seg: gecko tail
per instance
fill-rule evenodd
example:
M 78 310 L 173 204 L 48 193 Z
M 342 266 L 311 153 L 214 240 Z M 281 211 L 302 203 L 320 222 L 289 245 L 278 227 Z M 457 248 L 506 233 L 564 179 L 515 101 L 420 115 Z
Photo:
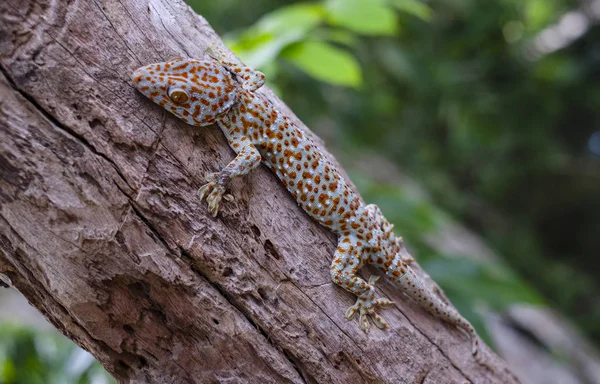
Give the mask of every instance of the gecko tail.
M 472 355 L 478 360 L 480 353 L 480 344 L 479 337 L 473 326 L 453 308 L 444 302 L 430 289 L 425 284 L 422 279 L 418 277 L 414 271 L 404 263 L 400 261 L 397 268 L 392 270 L 388 271 L 388 275 L 393 282 L 400 287 L 403 291 L 423 308 L 433 315 L 464 330 L 470 337 L 472 345 Z

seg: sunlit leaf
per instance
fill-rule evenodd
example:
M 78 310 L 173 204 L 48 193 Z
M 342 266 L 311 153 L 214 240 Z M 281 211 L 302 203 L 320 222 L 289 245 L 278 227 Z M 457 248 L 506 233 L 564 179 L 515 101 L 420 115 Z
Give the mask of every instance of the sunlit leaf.
M 384 4 L 376 0 L 326 0 L 325 7 L 330 23 L 350 29 L 360 34 L 369 35 L 392 35 L 398 30 L 397 16 L 395 12 Z
M 16 368 L 15 367 L 13 362 L 9 360 L 2 362 L 0 362 L 0 382 L 5 383 L 10 383 L 14 382 L 17 376 Z
M 542 28 L 548 25 L 556 15 L 556 10 L 554 5 L 551 1 L 545 0 L 532 0 L 525 2 L 525 13 L 527 20 L 526 25 L 529 29 L 534 31 Z
M 227 44 L 249 66 L 260 69 L 268 63 L 274 61 L 283 48 L 295 42 L 306 39 L 308 34 L 325 18 L 323 8 L 320 4 L 302 3 L 283 7 L 265 15 L 253 26 L 237 37 L 225 39 Z
M 283 49 L 290 44 L 303 40 L 305 36 L 303 32 L 298 30 L 294 32 L 292 31 L 278 35 L 264 34 L 259 42 L 257 38 L 256 44 L 249 44 L 233 43 L 228 46 L 241 58 L 244 63 L 253 68 L 261 69 L 269 63 L 273 62 Z
M 350 53 L 326 43 L 314 41 L 296 43 L 291 46 L 282 53 L 283 57 L 291 62 L 310 75 L 320 80 L 335 84 L 355 87 L 361 84 L 362 78 L 360 67 L 357 61 Z
M 262 32 L 283 32 L 296 29 L 307 31 L 314 27 L 322 21 L 324 17 L 323 7 L 319 4 L 313 3 L 300 3 L 282 7 L 263 16 L 256 24 L 256 28 Z

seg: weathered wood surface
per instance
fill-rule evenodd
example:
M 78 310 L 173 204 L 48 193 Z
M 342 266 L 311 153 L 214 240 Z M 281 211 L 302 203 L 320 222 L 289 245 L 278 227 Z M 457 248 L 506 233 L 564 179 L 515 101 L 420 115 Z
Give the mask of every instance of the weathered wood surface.
M 0 271 L 62 332 L 95 355 L 120 382 L 157 383 L 212 382 L 259 383 L 464 383 L 508 383 L 517 381 L 501 360 L 486 349 L 493 371 L 476 364 L 469 352 L 471 344 L 464 333 L 428 315 L 385 282 L 379 283 L 379 293 L 397 302 L 396 307 L 383 312 L 392 329 L 385 331 L 374 329 L 366 336 L 355 321 L 345 321 L 344 312 L 356 299 L 330 282 L 329 267 L 336 238 L 305 215 L 273 175 L 264 166 L 231 186 L 235 202 L 226 204 L 217 218 L 210 217 L 196 193 L 206 172 L 217 170 L 234 156 L 217 127 L 200 129 L 185 125 L 134 91 L 128 76 L 136 67 L 177 55 L 204 57 L 204 48 L 218 38 L 205 20 L 180 1 L 154 0 L 56 1 L 4 0 L 0 10 Z M 266 89 L 261 93 L 286 112 L 287 108 Z

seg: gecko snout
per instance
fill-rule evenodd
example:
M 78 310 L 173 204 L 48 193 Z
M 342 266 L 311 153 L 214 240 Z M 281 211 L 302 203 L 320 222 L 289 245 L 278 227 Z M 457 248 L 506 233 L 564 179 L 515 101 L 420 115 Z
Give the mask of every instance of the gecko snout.
M 137 69 L 131 73 L 130 77 L 132 82 L 133 87 L 147 97 L 155 101 L 156 96 L 158 95 L 157 90 L 158 85 L 157 84 L 158 79 L 156 75 L 151 66 L 144 66 Z
M 142 74 L 135 71 L 131 76 L 131 78 L 134 84 L 135 85 L 139 84 L 142 78 Z
M 145 67 L 142 67 L 137 69 L 132 73 L 130 77 L 133 83 L 133 85 L 137 87 L 142 81 L 144 79 L 145 75 L 146 72 Z

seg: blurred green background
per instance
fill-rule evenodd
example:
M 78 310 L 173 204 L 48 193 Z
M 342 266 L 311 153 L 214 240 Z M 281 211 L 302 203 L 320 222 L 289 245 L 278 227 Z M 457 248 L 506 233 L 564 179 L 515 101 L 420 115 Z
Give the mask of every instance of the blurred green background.
M 304 122 L 324 140 L 352 177 L 366 201 L 378 204 L 426 271 L 439 283 L 459 310 L 470 319 L 489 343 L 481 308 L 501 312 L 514 302 L 548 305 L 562 312 L 597 346 L 600 342 L 600 121 L 600 1 L 534 0 L 325 0 L 321 1 L 231 0 L 207 1 L 187 0 L 246 63 L 267 73 L 268 84 Z M 500 258 L 473 258 L 434 242 L 453 220 L 481 236 Z M 0 342 L 0 382 L 10 383 L 11 366 L 28 363 L 18 357 L 23 344 L 35 351 L 35 333 L 23 330 L 10 333 L 9 342 Z M 378 164 L 389 164 L 403 176 L 397 177 Z M 360 164 L 367 156 L 371 162 L 370 170 Z

